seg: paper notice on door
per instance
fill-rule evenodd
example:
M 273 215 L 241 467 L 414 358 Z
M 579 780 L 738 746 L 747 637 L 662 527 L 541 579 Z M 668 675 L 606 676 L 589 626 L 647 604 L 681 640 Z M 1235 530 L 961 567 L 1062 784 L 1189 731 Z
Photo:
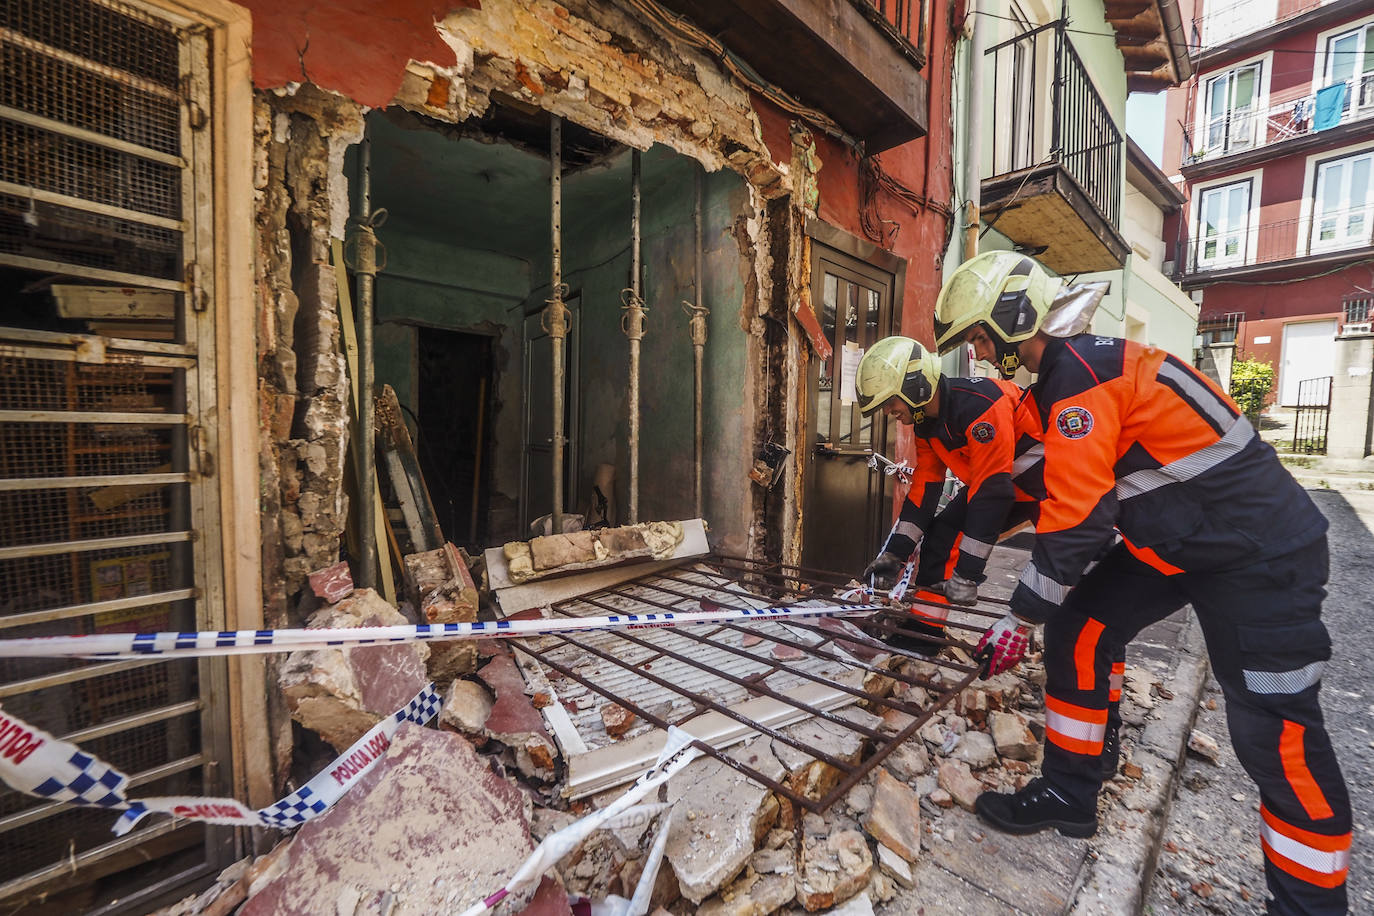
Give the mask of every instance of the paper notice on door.
M 842 405 L 852 405 L 857 399 L 856 385 L 855 383 L 858 366 L 864 354 L 865 350 L 854 342 L 846 341 L 842 349 L 841 366 L 841 382 L 840 399 Z

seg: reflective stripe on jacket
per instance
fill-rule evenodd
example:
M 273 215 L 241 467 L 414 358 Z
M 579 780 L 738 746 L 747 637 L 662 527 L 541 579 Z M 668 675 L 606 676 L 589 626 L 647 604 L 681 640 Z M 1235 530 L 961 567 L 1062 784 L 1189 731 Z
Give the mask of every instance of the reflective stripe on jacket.
M 1117 527 L 1138 557 L 1166 573 L 1229 568 L 1290 552 L 1318 538 L 1327 529 L 1324 517 L 1245 419 L 1232 400 L 1195 369 L 1165 351 L 1116 338 L 1085 334 L 1048 343 L 1021 416 L 1038 418 L 1044 442 L 1044 489 L 1035 548 L 1011 601 L 1014 612 L 1030 620 L 1044 620 L 1054 612 Z

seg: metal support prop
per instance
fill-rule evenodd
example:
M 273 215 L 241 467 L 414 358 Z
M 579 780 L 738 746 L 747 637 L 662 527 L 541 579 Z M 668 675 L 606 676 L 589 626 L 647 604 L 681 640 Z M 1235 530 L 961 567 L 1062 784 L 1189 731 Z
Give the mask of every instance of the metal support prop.
M 967 201 L 962 259 L 968 260 L 978 253 L 981 213 L 982 125 L 982 98 L 984 90 L 984 73 L 988 34 L 987 24 L 981 21 L 979 0 L 969 0 L 966 13 L 969 22 L 970 40 L 968 74 L 967 141 L 964 184 Z
M 562 119 L 554 115 L 551 120 L 550 143 L 551 171 L 551 227 L 552 237 L 551 292 L 544 315 L 544 325 L 551 339 L 552 365 L 552 439 L 551 448 L 553 481 L 552 532 L 559 535 L 563 529 L 564 489 L 564 458 L 565 430 L 564 426 L 565 342 L 568 330 L 568 312 L 564 300 L 566 292 L 562 279 L 561 222 L 562 160 L 561 151 Z
M 358 294 L 359 440 L 357 447 L 360 561 L 359 586 L 375 589 L 377 579 L 376 506 L 373 491 L 375 476 L 374 332 L 374 286 L 376 270 L 376 239 L 372 224 L 370 192 L 370 140 L 365 132 L 360 148 L 358 164 L 359 194 L 355 256 Z
M 690 317 L 689 327 L 694 353 L 694 501 L 695 517 L 703 517 L 702 479 L 703 475 L 703 397 L 704 349 L 707 339 L 707 316 L 710 310 L 703 305 L 703 220 L 704 170 L 698 166 L 695 173 L 694 231 L 695 235 L 694 270 L 695 303 L 683 303 L 685 310 Z
M 640 367 L 640 349 L 645 330 L 646 309 L 643 302 L 641 283 L 641 152 L 635 149 L 632 153 L 631 213 L 631 286 L 622 293 L 623 308 L 622 329 L 629 341 L 629 372 L 628 395 L 629 430 L 629 480 L 628 521 L 631 525 L 639 522 L 639 515 Z

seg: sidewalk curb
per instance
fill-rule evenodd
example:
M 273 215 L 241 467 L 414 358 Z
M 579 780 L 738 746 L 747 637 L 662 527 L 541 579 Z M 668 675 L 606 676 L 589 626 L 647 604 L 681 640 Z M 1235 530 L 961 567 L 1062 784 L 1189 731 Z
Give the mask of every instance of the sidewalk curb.
M 1180 662 L 1167 686 L 1175 696 L 1161 704 L 1135 744 L 1130 760 L 1144 770 L 1144 778 L 1131 782 L 1119 801 L 1109 807 L 1078 875 L 1073 902 L 1065 912 L 1071 916 L 1116 916 L 1141 913 L 1155 870 L 1174 792 L 1210 667 L 1198 625 L 1191 613 L 1186 646 L 1180 646 Z

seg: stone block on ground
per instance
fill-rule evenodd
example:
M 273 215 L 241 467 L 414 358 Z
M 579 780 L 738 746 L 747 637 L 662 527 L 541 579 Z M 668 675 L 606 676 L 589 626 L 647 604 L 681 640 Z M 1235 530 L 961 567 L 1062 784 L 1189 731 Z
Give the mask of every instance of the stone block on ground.
M 809 912 L 829 909 L 854 897 L 868 885 L 873 868 L 873 859 L 866 840 L 858 831 L 845 829 L 835 831 L 826 835 L 806 835 L 801 855 L 796 891 L 796 900 Z
M 880 843 L 877 848 L 877 858 L 879 866 L 883 872 L 890 876 L 896 883 L 905 888 L 911 888 L 915 886 L 915 881 L 911 866 L 908 861 L 888 847 Z
M 288 846 L 286 867 L 252 895 L 239 912 L 244 916 L 295 913 L 336 913 L 339 901 L 354 903 L 346 912 L 377 912 L 385 895 L 392 900 L 391 916 L 460 912 L 502 884 L 533 850 L 522 792 L 496 776 L 463 738 L 450 732 L 402 725 L 385 756 L 331 810 L 302 826 Z M 514 913 L 530 903 L 534 889 L 512 902 Z M 569 913 L 565 896 L 560 907 L 555 894 L 547 902 L 558 909 L 544 911 Z
M 478 677 L 494 692 L 495 702 L 485 724 L 487 734 L 513 750 L 516 767 L 526 776 L 546 781 L 554 778 L 555 747 L 544 726 L 543 717 L 527 694 L 524 680 L 511 656 L 503 654 L 494 656 L 478 673 Z
M 742 872 L 758 846 L 759 839 L 770 828 L 779 808 L 771 792 L 716 759 L 697 759 L 667 784 L 667 800 L 674 805 L 665 856 L 678 880 L 682 896 L 698 905 Z M 731 757 L 780 782 L 785 770 L 770 751 L 768 739 L 759 738 L 729 752 Z
M 879 767 L 872 804 L 862 823 L 863 828 L 876 840 L 910 862 L 916 862 L 920 851 L 920 808 L 918 795 L 884 769 Z
M 451 543 L 435 550 L 405 556 L 404 561 L 422 622 L 435 623 L 470 622 L 477 620 L 479 596 L 467 564 L 458 550 Z M 431 643 L 431 652 L 427 667 L 432 680 L 441 683 L 472 672 L 477 665 L 477 647 L 472 639 Z
M 696 911 L 699 916 L 766 916 L 786 905 L 795 898 L 795 879 L 789 874 L 771 874 L 761 875 L 748 868 L 745 873 L 721 891 L 720 895 L 709 899 Z
M 439 718 L 440 725 L 467 735 L 485 735 L 485 724 L 493 709 L 494 700 L 490 693 L 480 684 L 470 680 L 456 679 L 449 686 Z
M 789 744 L 774 739 L 772 749 L 774 755 L 786 770 L 786 784 L 794 791 L 807 798 L 820 799 L 834 787 L 844 775 L 842 771 Z M 863 735 L 844 726 L 821 719 L 810 719 L 782 729 L 782 733 L 804 746 L 816 748 L 852 767 L 858 764 L 864 751 L 866 739 Z M 835 716 L 875 730 L 882 721 L 877 717 L 854 706 L 836 711 Z
M 930 769 L 931 763 L 929 752 L 923 742 L 918 739 L 912 739 L 897 746 L 882 764 L 894 776 L 904 782 L 910 782 L 917 777 L 926 773 Z
M 430 647 L 418 642 L 343 649 L 300 650 L 289 654 L 277 678 L 292 718 L 342 752 L 378 722 L 406 704 L 429 682 L 425 666 Z M 408 623 L 398 610 L 371 589 L 357 589 L 339 603 L 319 609 L 308 621 L 308 628 L 350 628 Z
M 1016 760 L 1026 761 L 1034 758 L 1039 744 L 1029 727 L 1024 716 L 1019 713 L 994 711 L 989 716 L 990 732 L 998 754 L 1004 757 Z
M 993 738 L 986 733 L 977 731 L 968 731 L 962 737 L 954 753 L 955 758 L 964 761 L 974 770 L 983 769 L 995 763 L 997 759 Z
M 984 790 L 982 784 L 973 776 L 967 763 L 959 760 L 950 760 L 942 763 L 938 770 L 938 785 L 947 792 L 957 805 L 969 811 L 973 811 L 976 799 Z

